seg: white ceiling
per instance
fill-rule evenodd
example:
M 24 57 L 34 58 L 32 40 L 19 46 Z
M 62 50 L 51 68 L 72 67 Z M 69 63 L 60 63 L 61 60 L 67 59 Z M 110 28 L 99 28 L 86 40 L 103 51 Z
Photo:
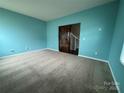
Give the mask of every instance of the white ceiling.
M 115 0 L 0 0 L 0 7 L 3 8 L 13 11 L 26 15 L 30 16 L 46 21 L 52 20 L 58 18 L 72 14 L 80 11 L 94 7 L 100 5 L 113 1 Z

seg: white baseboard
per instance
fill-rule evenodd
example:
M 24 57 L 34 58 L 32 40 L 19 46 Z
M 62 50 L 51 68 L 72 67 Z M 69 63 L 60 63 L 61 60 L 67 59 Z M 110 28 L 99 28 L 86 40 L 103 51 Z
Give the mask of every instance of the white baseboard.
M 58 50 L 50 48 L 44 48 L 42 49 L 38 49 L 27 51 L 23 51 L 25 52 L 15 54 L 4 56 L 0 57 L 0 59 L 12 57 L 25 54 L 28 53 L 36 52 L 46 50 L 47 49 L 55 51 L 59 51 Z
M 92 57 L 82 55 L 78 55 L 78 56 L 91 59 L 104 62 L 108 63 L 108 60 L 104 60 Z M 49 48 L 45 48 L 47 49 L 55 51 L 59 51 L 60 50 Z
M 55 51 L 59 51 L 60 50 L 49 48 L 45 48 L 47 49 Z
M 86 58 L 95 60 L 103 62 L 108 63 L 108 60 L 105 60 L 92 57 L 82 55 L 78 55 L 78 56 Z
M 60 50 L 49 48 L 45 48 L 43 49 L 39 49 L 28 51 L 21 53 L 11 55 L 0 57 L 0 59 L 12 57 L 25 54 L 28 53 L 32 53 L 45 50 L 47 49 L 55 51 L 59 51 Z M 87 56 L 82 55 L 78 55 L 78 56 L 91 59 L 96 60 L 103 62 L 108 63 L 109 67 L 113 77 L 115 84 L 117 84 L 117 82 L 113 72 L 110 64 L 108 60 L 104 60 L 100 59 Z M 121 93 L 120 90 L 119 86 L 116 85 L 116 86 L 118 93 Z
M 112 74 L 112 76 L 116 85 L 116 86 L 118 93 L 122 93 L 120 91 L 119 85 L 118 87 L 118 83 L 112 70 L 112 68 L 108 60 L 104 60 L 96 58 L 86 56 L 82 55 L 78 55 L 78 56 L 91 59 L 96 60 L 103 62 L 108 63 L 110 70 Z
M 47 49 L 55 51 L 59 51 L 60 50 L 49 48 L 45 48 L 41 49 L 38 49 L 27 51 L 20 53 L 10 55 L 6 56 L 4 56 L 0 57 L 0 59 L 5 58 L 12 57 L 25 54 L 28 53 L 36 52 L 46 50 Z M 100 61 L 108 63 L 108 61 L 106 60 L 104 60 L 96 58 L 86 56 L 82 55 L 78 55 L 78 56 L 91 59 Z
M 0 57 L 0 59 L 2 59 L 12 57 L 25 54 L 28 53 L 32 53 L 45 50 L 48 48 L 44 48 L 42 49 L 38 49 L 27 51 L 20 53 L 9 55 Z
M 112 74 L 112 76 L 116 85 L 116 86 L 118 93 L 121 93 L 120 90 L 118 83 L 116 79 L 113 71 L 112 72 L 112 68 L 109 62 L 108 63 L 109 67 Z

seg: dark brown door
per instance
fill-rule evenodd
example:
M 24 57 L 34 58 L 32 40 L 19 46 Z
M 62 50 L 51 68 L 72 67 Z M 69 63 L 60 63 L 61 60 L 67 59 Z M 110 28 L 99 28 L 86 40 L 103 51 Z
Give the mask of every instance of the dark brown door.
M 70 51 L 70 35 L 71 27 L 69 26 L 65 26 L 67 27 L 63 26 L 59 28 L 59 49 L 62 53 L 63 52 L 69 53 Z
M 78 55 L 79 47 L 79 38 L 80 34 L 79 36 L 80 32 L 80 23 L 76 23 L 78 24 L 74 24 L 62 26 L 59 27 L 59 51 L 72 54 L 77 55 Z

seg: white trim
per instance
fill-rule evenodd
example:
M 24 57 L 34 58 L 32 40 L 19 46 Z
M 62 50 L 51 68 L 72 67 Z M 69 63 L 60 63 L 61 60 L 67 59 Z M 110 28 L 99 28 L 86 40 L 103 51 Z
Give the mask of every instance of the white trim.
M 59 50 L 50 48 L 44 48 L 42 49 L 37 49 L 29 51 L 26 51 L 24 52 L 11 55 L 5 56 L 0 57 L 0 59 L 5 58 L 12 57 L 25 54 L 28 53 L 35 52 L 42 51 L 47 49 L 59 52 Z M 108 61 L 106 60 L 104 60 L 96 58 L 86 56 L 82 55 L 78 55 L 78 56 L 87 58 L 100 61 L 108 63 Z
M 25 51 L 21 53 L 14 54 L 5 56 L 1 56 L 0 59 L 12 57 L 25 54 L 28 53 L 36 52 L 45 50 L 50 49 L 48 50 L 58 51 L 58 50 L 50 48 L 44 48 L 42 49 L 38 49 L 27 51 Z
M 121 53 L 120 60 L 122 65 L 124 66 L 124 43 L 123 46 Z
M 114 74 L 112 70 L 112 68 L 108 60 L 104 60 L 96 58 L 86 56 L 82 55 L 78 55 L 78 56 L 91 59 L 96 60 L 103 62 L 108 63 L 110 70 L 112 74 L 112 76 L 116 85 L 116 86 L 118 93 L 121 93 L 120 90 L 119 86 L 117 86 L 117 81 Z M 16 56 L 28 53 L 41 51 L 49 49 L 49 50 L 58 51 L 57 49 L 47 48 L 43 48 L 45 49 L 39 49 L 28 51 L 25 52 L 12 55 L 11 55 L 0 57 L 0 59 L 3 58 L 13 57 Z
M 59 50 L 50 48 L 45 48 L 47 49 L 59 52 Z
M 124 58 L 120 60 L 122 65 L 124 66 Z
M 107 63 L 110 61 L 106 60 L 105 60 L 97 58 L 86 56 L 82 55 L 78 55 L 78 56 L 86 58 L 95 60 Z
M 88 58 L 91 59 L 104 62 L 106 63 L 110 62 L 108 60 L 104 60 L 92 57 L 81 55 L 77 55 L 80 57 Z M 45 48 L 47 49 L 55 51 L 58 51 L 59 53 L 59 50 L 50 48 Z
M 42 49 L 38 49 L 27 51 L 20 53 L 9 55 L 5 56 L 1 56 L 0 59 L 6 58 L 13 57 L 20 55 L 22 55 L 28 53 L 34 53 L 40 51 L 46 50 L 48 48 L 44 48 Z
M 118 93 L 121 93 L 120 90 L 118 83 L 116 79 L 113 71 L 112 72 L 112 68 L 109 62 L 108 63 L 109 67 L 112 74 L 112 76 L 114 80 Z
M 121 93 L 120 90 L 119 86 L 117 85 L 118 83 L 113 72 L 110 64 L 108 60 L 104 60 L 96 58 L 86 56 L 82 55 L 78 55 L 78 56 L 91 59 L 96 60 L 103 62 L 108 63 L 110 70 L 112 74 L 112 76 L 116 85 L 116 86 L 118 93 Z

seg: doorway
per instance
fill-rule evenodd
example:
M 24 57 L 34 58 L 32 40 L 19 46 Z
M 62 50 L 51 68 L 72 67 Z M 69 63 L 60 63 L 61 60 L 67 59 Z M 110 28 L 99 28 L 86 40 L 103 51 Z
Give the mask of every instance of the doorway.
M 79 51 L 79 42 L 80 38 L 79 40 L 80 36 L 80 23 L 76 24 L 74 24 L 62 26 L 59 27 L 59 51 L 62 52 L 68 53 L 76 55 L 78 55 Z

